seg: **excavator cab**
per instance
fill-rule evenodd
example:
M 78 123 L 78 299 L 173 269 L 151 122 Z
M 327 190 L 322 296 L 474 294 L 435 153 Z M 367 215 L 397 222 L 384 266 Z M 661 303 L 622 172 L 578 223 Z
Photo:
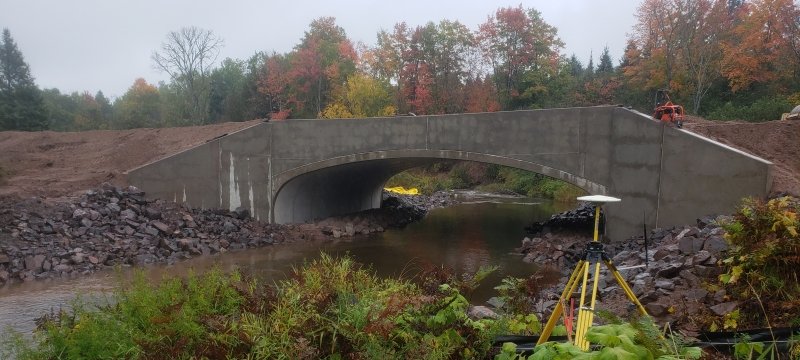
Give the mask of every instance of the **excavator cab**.
M 653 118 L 673 125 L 681 129 L 684 120 L 685 114 L 683 107 L 680 105 L 673 104 L 669 96 L 669 90 L 661 89 L 656 92 L 655 101 L 655 108 Z

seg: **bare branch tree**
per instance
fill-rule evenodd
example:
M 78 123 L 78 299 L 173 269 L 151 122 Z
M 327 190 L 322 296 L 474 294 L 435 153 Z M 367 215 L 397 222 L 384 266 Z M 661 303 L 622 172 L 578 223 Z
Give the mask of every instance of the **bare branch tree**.
M 169 74 L 173 82 L 181 90 L 185 92 L 188 102 L 186 109 L 191 121 L 205 121 L 208 117 L 207 113 L 209 85 L 208 77 L 224 42 L 210 31 L 192 26 L 171 32 L 167 35 L 167 39 L 162 45 L 160 50 L 153 53 L 152 58 L 156 68 Z

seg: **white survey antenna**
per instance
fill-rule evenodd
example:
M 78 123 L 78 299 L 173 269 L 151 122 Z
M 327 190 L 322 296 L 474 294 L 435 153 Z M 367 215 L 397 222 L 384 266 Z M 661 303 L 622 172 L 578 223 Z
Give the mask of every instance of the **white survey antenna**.
M 620 202 L 621 200 L 620 198 L 610 197 L 612 196 L 598 195 L 588 195 L 590 196 L 585 196 L 577 197 L 577 200 L 581 201 L 585 201 L 595 203 L 601 203 Z

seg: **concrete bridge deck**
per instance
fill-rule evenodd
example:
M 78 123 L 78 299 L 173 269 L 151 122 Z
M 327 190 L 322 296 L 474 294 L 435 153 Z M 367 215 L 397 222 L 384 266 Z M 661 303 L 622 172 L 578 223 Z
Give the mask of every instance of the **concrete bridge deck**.
M 607 205 L 607 235 L 616 240 L 641 232 L 643 218 L 649 228 L 691 223 L 698 217 L 716 213 L 730 213 L 743 196 L 766 196 L 771 185 L 771 163 L 687 131 L 665 126 L 640 113 L 620 107 L 595 107 L 431 116 L 328 120 L 294 120 L 262 123 L 128 172 L 130 182 L 147 192 L 148 197 L 184 202 L 194 207 L 235 209 L 240 206 L 248 209 L 259 220 L 279 223 L 300 222 L 378 207 L 384 182 L 398 172 L 442 159 L 468 160 L 510 166 L 554 177 L 576 185 L 593 194 L 607 194 L 622 198 L 624 202 Z

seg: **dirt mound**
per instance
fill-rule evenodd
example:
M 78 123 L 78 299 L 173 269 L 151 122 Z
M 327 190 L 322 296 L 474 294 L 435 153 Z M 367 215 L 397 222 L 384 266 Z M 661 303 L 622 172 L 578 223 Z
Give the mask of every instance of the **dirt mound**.
M 123 172 L 206 142 L 211 139 L 255 125 L 261 120 L 247 122 L 235 122 L 195 127 L 74 132 L 0 132 L 0 195 L 36 196 L 55 197 L 68 195 L 98 186 L 105 181 L 120 185 L 128 184 Z
M 800 121 L 774 121 L 759 123 L 754 123 L 734 121 L 710 121 L 695 117 L 691 117 L 684 125 L 684 128 L 722 143 L 761 157 L 774 163 L 772 193 L 790 193 L 794 195 L 800 195 Z

